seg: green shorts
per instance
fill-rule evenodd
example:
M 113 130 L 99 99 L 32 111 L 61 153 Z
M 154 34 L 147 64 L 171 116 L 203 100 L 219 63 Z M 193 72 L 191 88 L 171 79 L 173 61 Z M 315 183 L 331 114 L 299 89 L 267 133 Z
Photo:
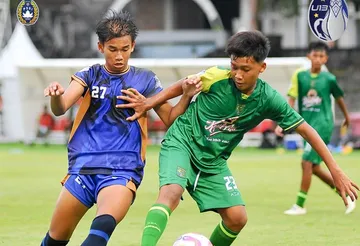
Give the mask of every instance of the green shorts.
M 320 165 L 323 160 L 322 159 L 312 147 L 310 144 L 305 141 L 304 142 L 304 150 L 302 158 L 302 160 L 308 161 L 314 164 L 315 165 Z M 322 140 L 324 141 L 326 145 L 330 142 L 331 136 L 322 136 Z
M 191 162 L 190 153 L 185 149 L 180 147 L 175 144 L 171 144 L 169 140 L 165 140 L 161 148 L 159 162 L 160 162 L 159 171 L 160 187 L 170 184 L 178 184 L 188 191 L 191 196 L 196 202 L 199 208 L 200 212 L 213 211 L 220 208 L 226 208 L 244 204 L 241 194 L 237 187 L 231 172 L 228 168 L 218 174 L 209 174 L 199 171 Z

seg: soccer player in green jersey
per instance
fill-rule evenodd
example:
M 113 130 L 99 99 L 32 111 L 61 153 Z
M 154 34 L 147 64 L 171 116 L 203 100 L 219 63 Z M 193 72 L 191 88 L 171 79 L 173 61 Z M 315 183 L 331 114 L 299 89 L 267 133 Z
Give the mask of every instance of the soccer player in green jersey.
M 346 203 L 346 194 L 350 195 L 354 201 L 357 197 L 357 186 L 347 177 L 336 163 L 326 146 L 314 129 L 306 123 L 300 115 L 288 105 L 284 98 L 266 82 L 257 77 L 266 69 L 265 59 L 269 53 L 270 47 L 268 39 L 259 31 L 239 32 L 231 37 L 226 48 L 226 53 L 230 56 L 231 68 L 212 67 L 198 74 L 203 84 L 203 89 L 196 99 L 182 115 L 178 117 L 168 131 L 162 143 L 159 161 L 160 192 L 157 201 L 150 209 L 147 215 L 141 243 L 142 246 L 155 246 L 163 233 L 171 214 L 177 207 L 185 188 L 198 204 L 200 212 L 215 211 L 220 215 L 222 220 L 215 228 L 210 238 L 213 245 L 218 246 L 226 246 L 231 245 L 247 222 L 247 217 L 243 199 L 230 170 L 227 164 L 227 160 L 246 132 L 253 128 L 265 119 L 271 119 L 277 122 L 286 131 L 294 129 L 308 141 L 324 160 L 332 174 L 336 186 Z M 181 94 L 178 83 L 145 100 L 137 100 L 128 92 L 129 97 L 122 96 L 121 98 L 131 103 L 119 107 L 133 107 L 136 113 L 130 120 L 140 116 L 147 110 L 154 107 L 163 101 Z
M 294 107 L 297 98 L 298 104 L 299 114 L 303 117 L 305 121 L 315 129 L 327 145 L 330 141 L 334 125 L 331 97 L 332 95 L 335 99 L 344 115 L 345 119 L 342 127 L 347 127 L 349 123 L 349 115 L 343 97 L 343 92 L 337 83 L 336 77 L 329 72 L 320 70 L 322 66 L 328 61 L 328 47 L 326 43 L 320 42 L 314 42 L 309 45 L 308 56 L 311 62 L 311 69 L 298 69 L 292 77 L 291 85 L 288 94 L 289 98 L 288 101 L 291 107 Z M 314 150 L 308 142 L 305 142 L 304 151 L 302 158 L 302 177 L 300 190 L 298 194 L 296 203 L 289 209 L 283 213 L 290 215 L 301 215 L 306 214 L 306 210 L 304 206 L 311 183 L 312 173 L 332 188 L 335 189 L 334 181 L 331 175 L 320 167 L 322 160 L 321 156 Z M 351 212 L 355 209 L 355 202 L 351 201 L 350 197 L 347 197 L 348 203 L 345 213 L 347 214 Z M 279 135 L 283 135 L 281 127 L 277 127 L 275 131 Z

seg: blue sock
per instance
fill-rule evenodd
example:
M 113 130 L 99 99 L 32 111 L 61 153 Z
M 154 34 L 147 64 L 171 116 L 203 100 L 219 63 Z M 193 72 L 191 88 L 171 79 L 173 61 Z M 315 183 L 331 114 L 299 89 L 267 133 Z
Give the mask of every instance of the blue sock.
M 49 233 L 48 231 L 40 246 L 65 246 L 67 245 L 69 241 L 62 240 L 60 241 L 61 240 L 56 240 L 50 237 Z
M 95 218 L 92 223 L 88 237 L 85 240 L 81 245 L 82 246 L 103 246 L 107 245 L 108 241 L 116 226 L 116 220 L 111 215 L 105 214 L 106 215 L 101 215 Z

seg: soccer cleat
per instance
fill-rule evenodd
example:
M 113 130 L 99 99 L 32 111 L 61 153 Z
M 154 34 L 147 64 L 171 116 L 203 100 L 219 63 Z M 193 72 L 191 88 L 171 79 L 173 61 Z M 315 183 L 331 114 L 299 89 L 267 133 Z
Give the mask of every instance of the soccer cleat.
M 288 210 L 284 211 L 284 214 L 289 215 L 302 215 L 306 214 L 307 210 L 306 212 L 306 209 L 299 206 L 295 204 Z
M 345 214 L 349 214 L 350 213 L 354 210 L 356 206 L 356 202 L 351 200 L 352 199 L 348 196 L 347 195 L 347 200 L 348 204 L 346 208 Z

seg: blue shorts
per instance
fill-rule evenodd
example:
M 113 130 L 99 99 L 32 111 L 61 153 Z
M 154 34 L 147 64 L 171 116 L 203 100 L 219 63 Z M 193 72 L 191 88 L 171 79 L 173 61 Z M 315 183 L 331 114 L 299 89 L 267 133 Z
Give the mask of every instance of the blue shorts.
M 69 174 L 63 179 L 62 183 L 67 190 L 82 203 L 87 207 L 90 208 L 96 203 L 98 195 L 101 189 L 109 186 L 116 185 L 122 185 L 128 187 L 134 194 L 134 199 L 137 187 L 133 181 L 123 176 L 115 175 L 105 175 L 101 174 L 87 175 L 73 174 Z

